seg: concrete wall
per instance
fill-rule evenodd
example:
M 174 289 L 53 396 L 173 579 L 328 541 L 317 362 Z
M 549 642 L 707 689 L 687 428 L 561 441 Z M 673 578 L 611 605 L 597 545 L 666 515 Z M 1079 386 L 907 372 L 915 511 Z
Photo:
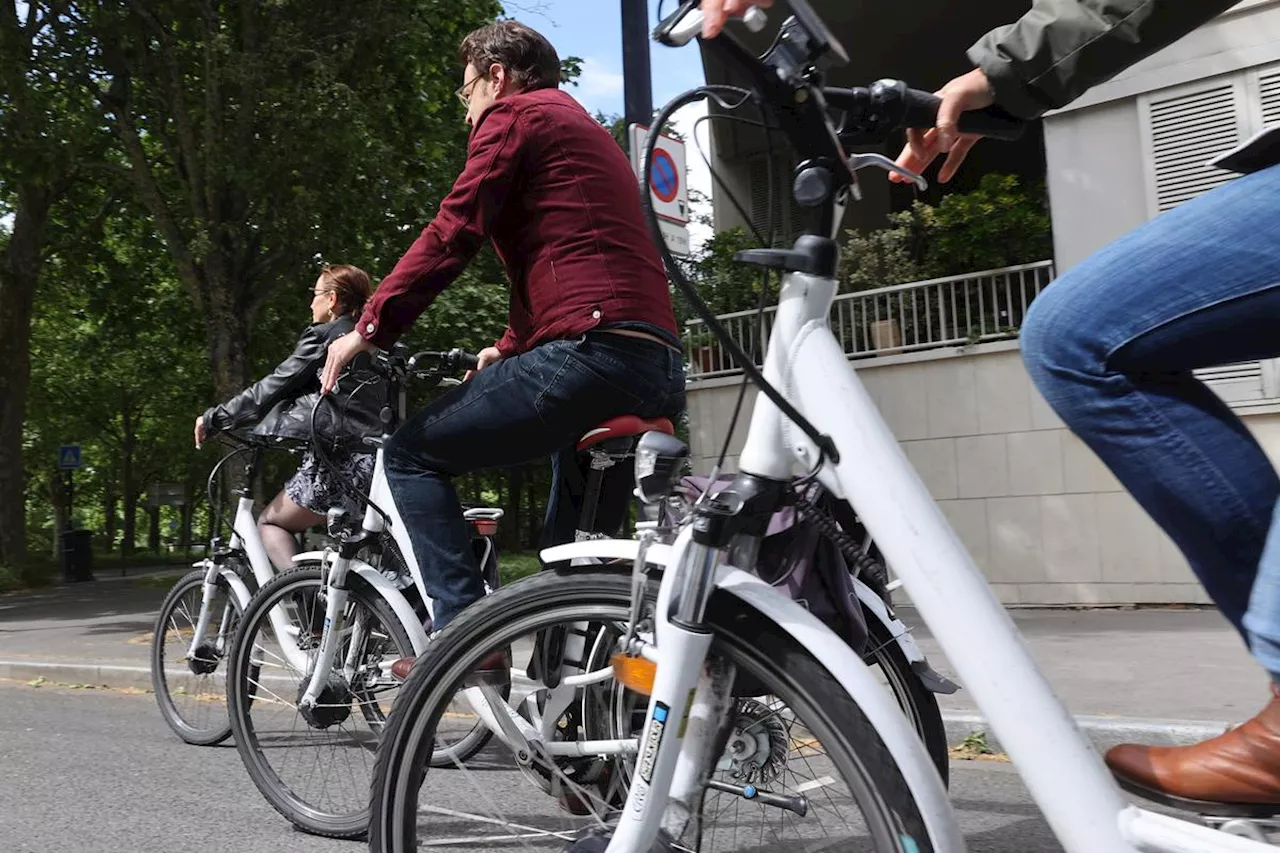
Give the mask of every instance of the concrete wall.
M 1179 552 L 1083 443 L 1069 432 L 1034 389 L 1021 363 L 1016 341 L 984 345 L 962 353 L 946 350 L 857 362 L 859 375 L 910 459 L 1002 601 L 1023 604 L 1208 602 Z M 692 448 L 698 473 L 708 472 L 724 440 L 740 384 L 732 378 L 691 384 L 689 398 Z M 1253 405 L 1242 415 L 1274 460 L 1280 459 L 1280 407 Z M 755 393 L 749 391 L 726 468 L 735 471 Z

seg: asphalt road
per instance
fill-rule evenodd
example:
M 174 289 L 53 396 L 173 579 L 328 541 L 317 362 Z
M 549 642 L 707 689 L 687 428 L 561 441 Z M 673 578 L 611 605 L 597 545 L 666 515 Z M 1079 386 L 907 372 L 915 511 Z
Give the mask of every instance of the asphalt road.
M 0 849 L 6 853 L 107 853 L 195 853 L 233 851 L 240 853 L 364 851 L 364 844 L 315 838 L 297 833 L 265 803 L 249 780 L 233 747 L 197 748 L 181 744 L 163 724 L 151 695 L 30 685 L 10 681 L 0 685 Z M 1036 853 L 1060 850 L 1010 765 L 986 762 L 954 762 L 952 793 L 973 853 Z

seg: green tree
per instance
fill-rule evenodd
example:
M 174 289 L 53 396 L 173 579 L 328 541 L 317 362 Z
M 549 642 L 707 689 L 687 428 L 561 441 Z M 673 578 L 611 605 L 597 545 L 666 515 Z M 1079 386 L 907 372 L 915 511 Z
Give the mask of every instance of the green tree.
M 72 439 L 82 445 L 86 468 L 77 473 L 76 506 L 80 521 L 90 520 L 109 548 L 119 539 L 122 554 L 130 556 L 139 538 L 137 518 L 148 485 L 158 481 L 185 481 L 192 493 L 200 468 L 191 437 L 191 423 L 208 396 L 209 374 L 203 352 L 201 319 L 172 271 L 163 245 L 153 234 L 147 214 L 100 191 L 95 194 L 100 216 L 79 218 L 83 239 L 53 259 L 36 313 L 32 339 L 34 389 L 27 438 L 33 492 L 50 499 L 29 501 L 31 527 L 58 533 L 66 521 L 65 500 L 50 464 L 59 443 Z M 90 197 L 92 188 L 82 188 L 81 194 Z M 153 510 L 153 533 L 158 518 Z M 84 210 L 83 202 L 70 209 Z
M 29 344 L 32 314 L 43 268 L 50 255 L 56 234 L 51 220 L 63 196 L 92 169 L 103 138 L 86 95 L 72 84 L 75 71 L 52 27 L 56 16 L 48 2 L 4 0 L 0 5 L 0 364 L 0 472 L 0 495 L 24 495 L 23 433 L 30 382 Z M 26 545 L 22 501 L 0 500 L 0 565 L 19 565 L 26 560 Z
M 340 258 L 376 271 L 388 269 L 447 190 L 465 153 L 466 130 L 456 98 L 456 46 L 465 34 L 501 11 L 497 2 L 448 3 L 443 0 L 395 0 L 357 7 L 331 0 L 304 3 L 214 0 L 160 0 L 146 5 L 112 0 L 73 6 L 63 20 L 81 46 L 82 82 L 94 95 L 124 154 L 128 177 L 162 237 L 175 270 L 204 321 L 207 351 L 218 395 L 225 398 L 252 379 L 251 332 L 264 305 L 283 284 L 297 285 L 301 272 L 321 259 Z

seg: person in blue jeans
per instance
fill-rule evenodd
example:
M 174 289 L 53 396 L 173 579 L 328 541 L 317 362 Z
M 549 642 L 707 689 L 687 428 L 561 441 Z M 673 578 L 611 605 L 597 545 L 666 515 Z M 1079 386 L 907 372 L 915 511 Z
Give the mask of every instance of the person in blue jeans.
M 1236 180 L 1160 216 L 1067 272 L 1034 300 L 1020 334 L 1026 367 L 1038 389 L 1067 425 L 1088 444 L 1181 550 L 1206 589 L 1272 678 L 1272 701 L 1254 719 L 1207 743 L 1178 749 L 1123 745 L 1109 751 L 1106 762 L 1124 786 L 1140 793 L 1209 812 L 1224 802 L 1280 810 L 1280 529 L 1273 529 L 1280 478 L 1242 421 L 1190 371 L 1199 368 L 1280 356 L 1280 243 L 1273 225 L 1280 217 L 1280 165 Z M 918 173 L 943 156 L 939 180 L 953 176 L 978 138 L 957 132 L 958 115 L 995 104 L 1026 120 L 1058 108 L 1236 4 L 1234 0 L 1037 0 L 1021 20 L 988 33 L 967 51 L 974 69 L 944 85 L 936 128 L 910 134 L 898 163 Z M 704 36 L 714 36 L 729 15 L 742 13 L 752 0 L 703 0 Z
M 1178 748 L 1120 745 L 1107 752 L 1106 762 L 1123 786 L 1143 795 L 1208 812 L 1223 803 L 1280 808 L 1280 529 L 1267 542 L 1280 492 L 1280 479 L 1250 431 L 1222 400 L 1191 373 L 1194 369 L 1280 356 L 1280 244 L 1265 226 L 1280 217 L 1280 167 L 1271 167 L 1240 178 L 1165 213 L 1069 270 L 1034 300 L 1021 330 L 1022 357 L 1036 387 L 1071 430 L 1091 448 L 1183 552 L 1203 586 L 1272 678 L 1272 701 L 1251 721 L 1207 743 Z M 950 179 L 977 138 L 955 132 L 959 113 L 996 104 L 1027 119 L 1060 105 L 1233 5 L 1229 2 L 1172 3 L 1041 0 L 1019 22 L 986 35 L 968 53 L 978 67 L 944 86 L 937 128 L 912 135 L 898 162 L 918 172 L 942 155 L 941 180 Z

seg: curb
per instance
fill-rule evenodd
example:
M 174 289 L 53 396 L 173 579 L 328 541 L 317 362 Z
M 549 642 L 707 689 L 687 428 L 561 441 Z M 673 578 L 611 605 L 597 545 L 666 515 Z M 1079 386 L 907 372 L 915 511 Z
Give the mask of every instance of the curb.
M 1103 753 L 1112 747 L 1122 743 L 1136 743 L 1161 746 L 1188 746 L 1220 735 L 1231 725 L 1225 722 L 1081 715 L 1075 717 L 1076 725 L 1098 752 Z M 954 747 L 973 733 L 986 734 L 987 745 L 996 752 L 1004 752 L 995 733 L 990 730 L 988 722 L 980 714 L 969 712 L 943 711 L 942 715 L 948 744 Z
M 0 679 L 27 681 L 42 678 L 55 683 L 90 685 L 97 687 L 152 689 L 151 667 L 143 666 L 69 663 L 14 659 L 0 659 Z
M 1078 727 L 1100 753 L 1118 744 L 1129 742 L 1165 746 L 1183 746 L 1198 743 L 1223 733 L 1230 725 L 1225 722 L 1081 715 L 1074 718 Z M 150 690 L 152 686 L 150 666 L 70 663 L 15 659 L 0 659 L 0 679 L 30 681 L 41 677 L 52 682 L 114 688 L 136 688 Z M 977 713 L 960 711 L 942 711 L 942 717 L 948 745 L 955 746 L 974 733 L 985 733 L 988 746 L 996 752 L 1004 751 L 984 717 Z

